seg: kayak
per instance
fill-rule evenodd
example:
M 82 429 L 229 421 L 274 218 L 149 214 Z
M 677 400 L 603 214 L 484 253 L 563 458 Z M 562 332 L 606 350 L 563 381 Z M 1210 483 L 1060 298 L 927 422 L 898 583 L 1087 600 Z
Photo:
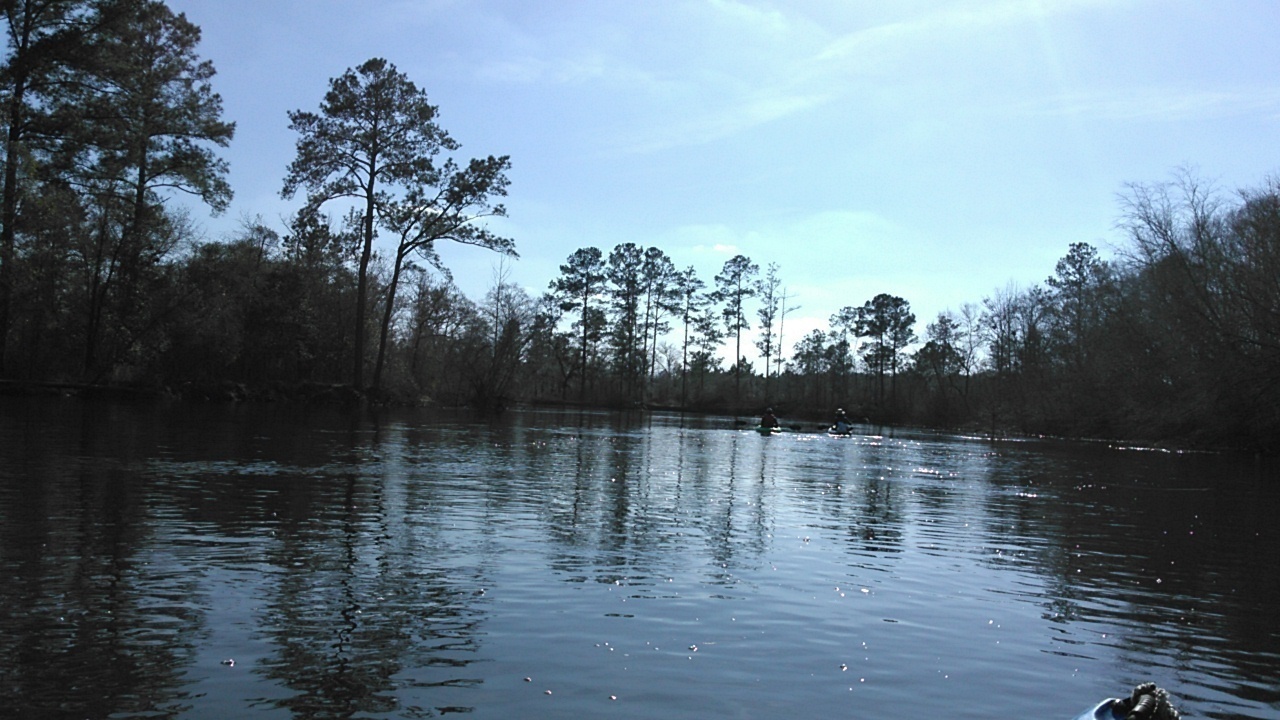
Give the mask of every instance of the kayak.
M 774 426 L 770 427 L 757 425 L 755 429 L 759 434 L 766 435 L 777 434 L 782 432 L 782 428 L 779 426 Z
M 827 429 L 827 434 L 834 437 L 849 437 L 853 435 L 852 429 L 842 430 L 839 429 L 834 426 L 832 426 Z
M 1125 720 L 1126 715 L 1118 711 L 1116 704 L 1120 701 L 1114 698 L 1111 698 L 1103 701 L 1091 709 L 1086 711 L 1078 716 L 1075 720 Z

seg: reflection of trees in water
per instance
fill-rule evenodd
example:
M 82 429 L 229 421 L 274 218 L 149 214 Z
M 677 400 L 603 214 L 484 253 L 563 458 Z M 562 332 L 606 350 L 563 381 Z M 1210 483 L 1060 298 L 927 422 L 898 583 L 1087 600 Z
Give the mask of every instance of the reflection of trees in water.
M 402 706 L 401 697 L 432 697 L 481 682 L 466 671 L 478 649 L 481 558 L 446 541 L 450 492 L 431 482 L 414 482 L 404 460 L 405 442 L 394 433 L 358 424 L 340 432 L 309 436 L 285 427 L 269 450 L 302 466 L 280 465 L 265 452 L 259 425 L 204 425 L 203 454 L 185 446 L 177 450 L 202 461 L 151 460 L 143 470 L 99 457 L 117 451 L 142 461 L 171 430 L 136 422 L 94 423 L 83 456 L 88 470 L 78 476 L 59 466 L 44 480 L 35 466 L 23 475 L 35 487 L 1 484 L 0 499 L 21 498 L 21 502 L 0 502 L 0 567 L 30 582 L 0 583 L 0 601 L 13 612 L 0 615 L 1 717 L 104 717 L 111 712 L 175 716 L 202 700 L 190 692 L 196 647 L 209 631 L 201 625 L 212 602 L 201 576 L 227 569 L 233 579 L 247 567 L 268 569 L 234 594 L 261 591 L 265 603 L 258 629 L 277 649 L 256 667 L 243 658 L 235 672 L 258 672 L 293 694 L 258 701 L 291 709 L 297 717 L 339 717 L 396 710 L 408 716 L 440 711 Z M 60 448 L 46 457 L 63 465 L 76 449 Z
M 708 557 L 698 562 L 712 568 L 717 577 L 725 574 L 717 570 L 760 558 L 771 546 L 777 504 L 816 502 L 821 524 L 844 529 L 858 553 L 900 552 L 903 539 L 905 497 L 888 470 L 901 455 L 893 449 L 875 449 L 832 471 L 830 458 L 818 461 L 821 469 L 809 475 L 794 466 L 808 462 L 796 456 L 806 450 L 782 438 L 762 438 L 752 433 L 679 430 L 653 434 L 635 434 L 587 431 L 546 444 L 547 458 L 529 466 L 548 481 L 544 514 L 548 533 L 559 549 L 552 561 L 554 569 L 580 579 L 594 567 L 609 569 L 603 580 L 664 574 L 703 544 Z
M 1264 472 L 1235 468 L 1228 459 L 1047 449 L 1040 446 L 857 438 L 809 441 L 734 431 L 617 425 L 599 415 L 580 428 L 534 423 L 351 426 L 307 431 L 241 421 L 202 426 L 211 438 L 191 446 L 192 428 L 142 430 L 117 418 L 85 424 L 92 446 L 27 437 L 28 458 L 0 468 L 0 680 L 0 716 L 84 717 L 104 697 L 109 712 L 174 714 L 207 701 L 190 693 L 199 682 L 196 648 L 219 629 L 206 627 L 214 599 L 200 595 L 263 567 L 253 582 L 256 631 L 269 650 L 258 666 L 243 658 L 235 671 L 259 673 L 259 707 L 289 708 L 298 717 L 435 714 L 474 707 L 489 599 L 479 593 L 495 570 L 503 577 L 512 549 L 533 554 L 554 581 L 649 583 L 692 571 L 705 583 L 733 583 L 743 567 L 778 549 L 777 526 L 810 525 L 826 539 L 842 539 L 835 561 L 880 568 L 907 549 L 1010 574 L 1020 601 L 1041 603 L 1054 641 L 1046 651 L 1097 658 L 1099 645 L 1134 673 L 1160 667 L 1214 687 L 1172 688 L 1184 698 L 1216 693 L 1266 706 L 1280 702 L 1272 681 L 1280 647 L 1274 603 L 1280 578 L 1268 565 L 1280 551 L 1279 486 Z M 146 432 L 179 447 L 136 477 L 128 460 L 155 456 Z
M 705 486 L 720 495 L 705 505 L 707 514 L 704 519 L 699 513 L 693 516 L 699 521 L 694 524 L 702 527 L 710 542 L 712 558 L 715 563 L 723 568 L 736 560 L 735 508 L 738 503 L 737 494 L 739 485 L 745 485 L 747 481 L 737 478 L 741 435 L 734 433 L 731 437 L 727 457 L 722 458 L 723 476 Z M 728 573 L 723 573 L 725 582 L 729 581 Z
M 669 547 L 676 540 L 671 524 L 668 489 L 653 473 L 651 448 L 645 435 L 583 429 L 571 436 L 558 436 L 552 447 L 545 447 L 545 461 L 531 467 L 531 480 L 543 486 L 547 502 L 541 512 L 544 527 L 554 544 L 551 549 L 553 569 L 577 580 L 593 579 L 604 582 L 654 577 L 662 567 L 651 561 L 663 547 Z
M 672 507 L 673 526 L 671 532 L 689 534 L 684 543 L 693 553 L 699 540 L 706 546 L 707 558 L 700 563 L 709 567 L 711 584 L 731 584 L 737 580 L 727 568 L 748 564 L 762 556 L 767 547 L 770 522 L 768 504 L 762 500 L 767 488 L 770 471 L 753 442 L 762 439 L 755 435 L 734 431 L 725 433 L 685 432 L 664 435 L 664 440 L 677 446 L 660 445 L 654 449 L 663 476 L 678 476 L 681 480 L 680 502 Z M 674 468 L 670 461 L 673 457 L 679 462 Z
M 899 488 L 892 480 L 884 477 L 866 478 L 858 484 L 857 491 L 861 498 L 856 516 L 849 528 L 849 539 L 865 553 L 882 553 L 901 552 L 904 520 Z
M 272 701 L 302 717 L 345 717 L 357 714 L 397 712 L 430 715 L 441 709 L 402 705 L 405 697 L 442 697 L 444 689 L 478 687 L 483 678 L 466 673 L 479 650 L 483 581 L 482 556 L 449 540 L 448 479 L 415 468 L 419 457 L 406 462 L 404 442 L 397 438 L 380 438 L 382 464 L 363 467 L 364 473 L 319 481 L 309 510 L 294 513 L 284 520 L 269 559 L 278 574 L 259 627 L 277 648 L 274 656 L 262 662 L 261 672 L 295 691 L 293 696 Z M 465 706 L 447 702 L 442 707 L 461 711 Z
M 580 432 L 572 436 L 563 434 L 553 435 L 549 443 L 555 443 L 546 456 L 548 461 L 530 469 L 530 482 L 545 483 L 545 503 L 542 513 L 544 524 L 553 541 L 562 549 L 588 547 L 594 535 L 591 526 L 591 513 L 596 504 L 591 499 L 599 480 L 596 466 L 600 458 L 600 446 L 605 442 L 601 437 Z M 559 571 L 571 571 L 577 569 L 571 552 L 564 552 L 553 560 L 553 568 Z
M 1271 515 L 1280 504 L 1280 490 L 1272 475 L 1224 456 L 1169 456 L 1152 452 L 1123 454 L 1106 450 L 1036 448 L 1038 452 L 1008 459 L 987 479 L 990 489 L 984 509 L 993 543 L 1027 549 L 1025 559 L 990 554 L 986 562 L 996 565 L 1018 564 L 1032 567 L 1044 578 L 1044 618 L 1064 628 L 1057 639 L 1066 655 L 1082 652 L 1079 646 L 1097 643 L 1113 646 L 1135 675 L 1170 672 L 1189 677 L 1213 676 L 1218 684 L 1211 688 L 1174 687 L 1184 700 L 1226 694 L 1274 706 L 1280 695 L 1273 681 L 1280 648 L 1275 598 L 1280 591 L 1280 574 L 1265 568 L 1280 550 L 1280 528 Z
M 187 708 L 188 693 L 181 689 L 184 669 L 193 663 L 193 645 L 203 632 L 194 579 L 181 561 L 167 555 L 164 541 L 157 541 L 149 507 L 130 486 L 127 473 L 119 468 L 106 469 L 89 464 L 69 474 L 64 466 L 49 474 L 40 464 L 30 464 L 0 487 L 0 607 L 0 715 L 25 718 L 94 718 L 117 714 L 144 714 L 154 717 L 175 717 Z
M 726 433 L 719 439 L 700 431 L 632 432 L 622 428 L 583 428 L 574 433 L 553 432 L 522 459 L 529 482 L 538 484 L 542 495 L 537 509 L 550 540 L 551 568 L 573 580 L 644 582 L 689 570 L 687 558 L 705 544 L 710 558 L 694 562 L 718 568 L 733 563 L 742 553 L 759 554 L 765 547 L 768 529 L 759 476 L 752 478 L 740 471 L 736 433 Z M 502 466 L 507 458 L 494 458 L 495 465 Z
M 904 492 L 900 486 L 904 458 L 900 448 L 886 446 L 883 441 L 854 443 L 841 439 L 830 444 L 835 455 L 831 462 L 836 474 L 813 479 L 823 493 L 820 507 L 823 520 L 839 528 L 851 552 L 859 554 L 901 553 L 905 519 Z

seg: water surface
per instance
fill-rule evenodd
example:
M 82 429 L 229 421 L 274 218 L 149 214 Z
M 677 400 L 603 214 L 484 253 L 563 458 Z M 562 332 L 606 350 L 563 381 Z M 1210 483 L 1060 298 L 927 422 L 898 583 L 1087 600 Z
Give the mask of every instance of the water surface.
M 1270 465 L 1249 459 L 1052 442 L 1004 442 L 869 428 L 849 439 L 799 433 L 762 437 L 725 419 L 553 412 L 512 413 L 496 420 L 408 411 L 361 415 L 270 407 L 129 406 L 4 399 L 0 407 L 0 718 L 423 718 L 458 713 L 493 718 L 1069 717 L 1101 698 L 1150 679 L 1171 690 L 1183 711 L 1195 717 L 1280 718 L 1280 525 L 1280 483 Z

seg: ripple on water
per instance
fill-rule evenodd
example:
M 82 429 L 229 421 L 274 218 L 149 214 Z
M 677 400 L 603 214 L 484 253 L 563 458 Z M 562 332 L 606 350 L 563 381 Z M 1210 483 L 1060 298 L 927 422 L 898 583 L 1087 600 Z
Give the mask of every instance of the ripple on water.
M 1224 485 L 1213 492 L 1162 492 L 1161 486 L 1205 487 L 1207 459 L 1023 443 L 994 444 L 909 432 L 835 439 L 791 433 L 772 438 L 679 418 L 517 413 L 497 422 L 426 421 L 409 417 L 377 424 L 245 416 L 189 432 L 167 425 L 146 430 L 166 438 L 162 452 L 104 442 L 31 455 L 21 476 L 0 468 L 3 535 L 0 641 L 0 669 L 19 680 L 2 700 L 37 717 L 50 706 L 41 696 L 67 686 L 67 708 L 86 708 L 91 698 L 116 697 L 116 714 L 359 716 L 463 712 L 482 716 L 791 717 L 800 697 L 806 716 L 1028 716 L 1061 707 L 1065 716 L 1145 678 L 1166 684 L 1198 716 L 1274 717 L 1278 637 L 1265 620 L 1277 587 L 1247 559 L 1280 553 L 1280 537 L 1255 509 L 1276 499 L 1261 485 Z

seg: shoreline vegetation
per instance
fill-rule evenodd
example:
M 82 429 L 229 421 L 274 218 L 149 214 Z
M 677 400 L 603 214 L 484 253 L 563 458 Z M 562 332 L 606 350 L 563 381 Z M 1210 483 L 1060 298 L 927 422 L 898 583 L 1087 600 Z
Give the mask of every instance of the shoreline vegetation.
M 516 257 L 516 241 L 493 233 L 485 222 L 506 216 L 508 155 L 464 158 L 423 91 L 386 59 L 374 58 L 334 76 L 316 110 L 287 112 L 298 154 L 282 175 L 282 198 L 298 198 L 298 211 L 276 228 L 252 217 L 225 238 L 202 239 L 186 211 L 167 201 L 178 193 L 198 198 L 216 213 L 227 208 L 233 193 L 219 151 L 232 141 L 236 123 L 224 118 L 212 64 L 199 58 L 200 29 L 160 0 L 74 0 L 17 4 L 4 15 L 10 33 L 0 75 L 6 143 L 0 236 L 0 391 L 112 397 L 176 397 L 203 401 L 324 403 L 344 407 L 396 404 L 496 409 L 525 403 L 623 409 L 662 408 L 754 415 L 765 407 L 820 423 L 838 408 L 887 426 L 965 429 L 991 436 L 1106 438 L 1149 445 L 1280 451 L 1280 178 L 1226 193 L 1181 169 L 1169 182 L 1127 185 L 1118 208 L 1125 244 L 1106 260 L 1089 243 L 1074 242 L 1041 284 L 1007 286 L 918 323 L 908 300 L 885 292 L 831 314 L 828 326 L 796 339 L 786 322 L 795 302 L 779 266 L 736 255 L 711 279 L 678 267 L 664 249 L 631 243 L 573 251 L 540 296 L 515 280 L 506 259 Z M 482 299 L 462 293 L 434 248 L 445 240 L 489 249 L 501 263 Z
M 363 393 L 345 384 L 299 383 L 288 387 L 250 388 L 240 383 L 228 382 L 174 389 L 154 386 L 92 384 L 72 382 L 15 381 L 0 379 L 0 403 L 5 398 L 39 398 L 114 403 L 185 403 L 194 405 L 323 407 L 342 412 L 357 412 L 388 408 L 463 410 L 483 416 L 500 416 L 509 410 L 551 409 L 614 412 L 657 412 L 723 418 L 726 429 L 755 429 L 757 409 L 728 406 L 685 407 L 674 404 L 639 404 L 593 405 L 570 400 L 547 399 L 519 401 L 484 407 L 470 405 L 448 406 L 430 402 Z M 1133 438 L 1062 436 L 1020 432 L 1011 427 L 951 426 L 947 427 L 918 424 L 898 424 L 854 411 L 852 435 L 867 434 L 866 428 L 914 430 L 972 436 L 992 442 L 1034 439 L 1123 445 L 1137 440 Z M 1179 442 L 1175 439 L 1152 439 L 1138 446 L 1152 450 L 1182 452 L 1247 452 L 1269 455 L 1273 453 L 1252 446 L 1223 444 L 1202 445 L 1193 441 Z M 798 408 L 779 419 L 784 432 L 823 434 L 828 432 L 830 422 L 823 409 Z

